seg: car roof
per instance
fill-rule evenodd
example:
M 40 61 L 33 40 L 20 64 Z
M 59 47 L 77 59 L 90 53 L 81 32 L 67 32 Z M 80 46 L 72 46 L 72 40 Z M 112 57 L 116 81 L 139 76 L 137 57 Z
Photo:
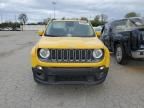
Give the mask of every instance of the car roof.
M 144 19 L 144 17 L 132 17 L 130 18 L 125 18 L 113 20 L 106 23 L 105 25 L 111 25 L 112 23 L 124 20 L 128 20 L 140 18 L 138 19 Z
M 111 21 L 110 23 L 118 21 L 126 20 L 137 19 L 144 19 L 143 17 L 131 17 L 129 18 L 124 18 Z

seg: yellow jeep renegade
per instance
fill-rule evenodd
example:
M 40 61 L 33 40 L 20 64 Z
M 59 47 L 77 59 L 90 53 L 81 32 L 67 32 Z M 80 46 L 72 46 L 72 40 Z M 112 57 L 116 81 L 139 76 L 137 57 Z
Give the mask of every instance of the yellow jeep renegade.
M 51 20 L 48 24 L 47 29 L 43 32 L 38 32 L 41 37 L 40 41 L 33 47 L 31 54 L 32 64 L 32 68 L 34 79 L 37 83 L 48 84 L 99 84 L 104 82 L 106 78 L 109 68 L 110 58 L 109 51 L 104 45 L 96 36 L 91 24 L 87 21 L 83 20 Z

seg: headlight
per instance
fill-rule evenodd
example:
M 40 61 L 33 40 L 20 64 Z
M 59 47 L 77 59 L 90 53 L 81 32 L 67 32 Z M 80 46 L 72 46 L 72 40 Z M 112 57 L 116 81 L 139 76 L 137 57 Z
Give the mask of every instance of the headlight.
M 103 55 L 103 51 L 100 49 L 95 49 L 93 52 L 93 57 L 96 59 L 100 59 Z
M 40 49 L 39 54 L 41 58 L 45 59 L 49 57 L 50 55 L 50 51 L 47 49 Z

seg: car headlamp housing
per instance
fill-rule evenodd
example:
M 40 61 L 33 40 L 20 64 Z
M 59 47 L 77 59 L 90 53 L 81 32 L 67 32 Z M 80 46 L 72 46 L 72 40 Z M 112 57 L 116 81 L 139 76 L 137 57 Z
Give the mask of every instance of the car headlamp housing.
M 95 49 L 93 52 L 93 56 L 95 59 L 99 59 L 103 57 L 104 54 L 102 49 Z
M 40 58 L 45 59 L 47 59 L 50 55 L 50 51 L 47 49 L 41 49 L 40 48 L 39 53 Z

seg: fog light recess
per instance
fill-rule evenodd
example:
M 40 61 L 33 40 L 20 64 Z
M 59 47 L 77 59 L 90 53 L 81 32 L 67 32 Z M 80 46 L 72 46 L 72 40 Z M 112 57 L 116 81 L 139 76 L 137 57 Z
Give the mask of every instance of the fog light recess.
M 102 70 L 104 69 L 104 68 L 103 66 L 98 69 Z
M 44 69 L 40 66 L 38 66 L 37 69 L 42 70 Z

